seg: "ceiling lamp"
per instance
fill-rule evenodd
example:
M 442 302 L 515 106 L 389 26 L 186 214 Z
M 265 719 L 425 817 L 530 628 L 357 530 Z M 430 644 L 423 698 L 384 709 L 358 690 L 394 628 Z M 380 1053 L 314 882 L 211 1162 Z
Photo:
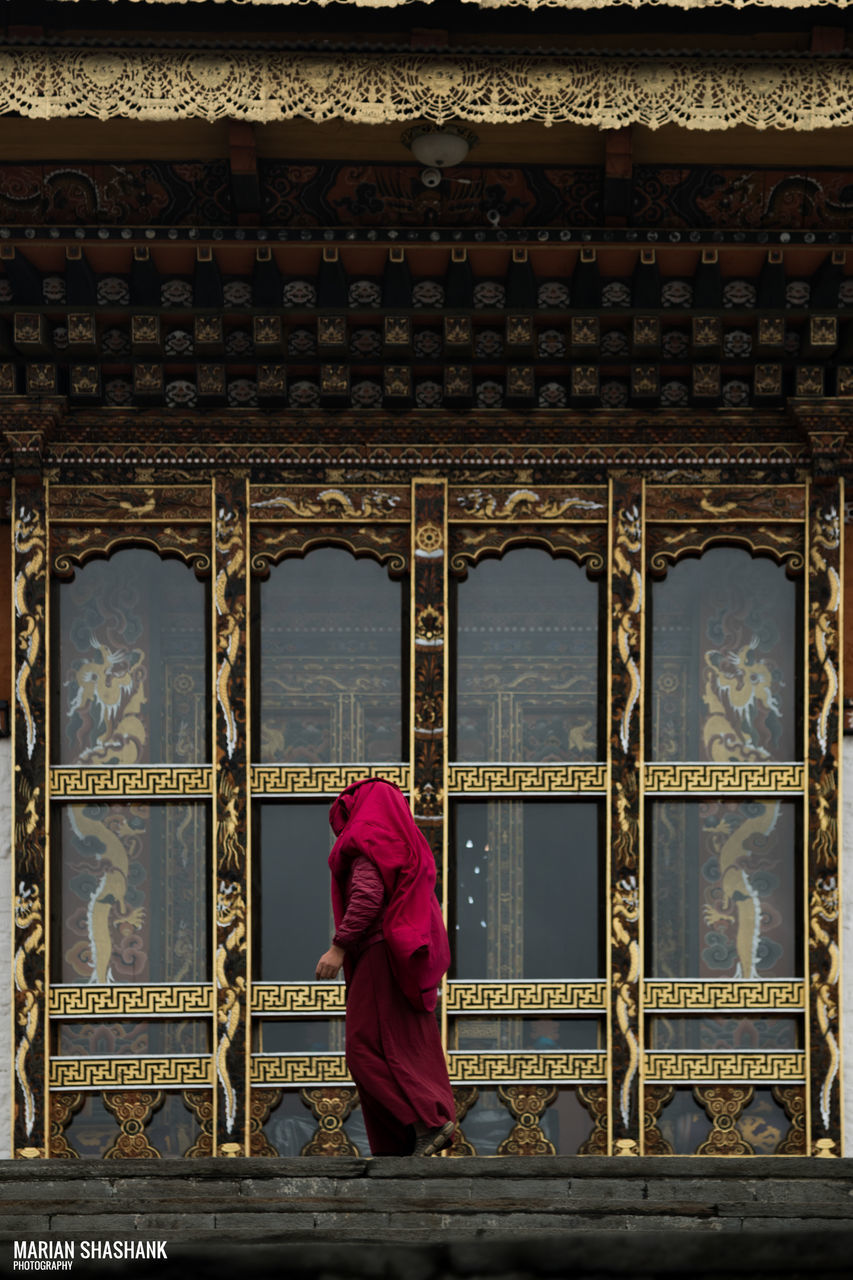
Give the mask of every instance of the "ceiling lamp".
M 412 152 L 417 161 L 428 168 L 444 169 L 461 164 L 465 159 L 470 149 L 478 140 L 475 134 L 456 125 L 442 125 L 422 124 L 407 130 L 402 136 L 402 141 Z

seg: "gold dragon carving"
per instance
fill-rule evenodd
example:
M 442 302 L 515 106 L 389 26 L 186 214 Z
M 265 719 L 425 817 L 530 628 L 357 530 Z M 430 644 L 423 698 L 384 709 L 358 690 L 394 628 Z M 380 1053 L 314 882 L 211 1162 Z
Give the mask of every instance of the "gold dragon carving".
M 220 657 L 216 678 L 217 699 L 224 719 L 227 756 L 231 759 L 237 746 L 238 734 L 236 715 L 231 699 L 231 678 L 240 650 L 245 611 L 243 601 L 229 602 L 227 593 L 229 584 L 241 570 L 244 562 L 244 553 L 242 531 L 233 512 L 220 508 L 217 518 L 216 531 L 217 551 L 222 560 L 222 566 L 216 575 L 215 586 L 215 605 L 220 624 L 217 646 Z
M 640 639 L 639 624 L 643 601 L 642 577 L 635 561 L 643 544 L 640 512 L 636 505 L 619 510 L 614 549 L 614 560 L 617 571 L 627 585 L 628 591 L 626 602 L 615 597 L 613 606 L 619 656 L 629 678 L 629 686 L 621 718 L 619 737 L 625 755 L 629 753 L 631 721 L 640 697 L 641 675 L 634 654 L 639 648 Z
M 628 964 L 626 971 L 616 970 L 613 974 L 613 984 L 617 1022 L 627 1045 L 628 1061 L 619 1092 L 619 1104 L 623 1123 L 627 1128 L 630 1118 L 630 1103 L 631 1089 L 638 1070 L 639 1058 L 639 1043 L 634 1029 L 637 1013 L 637 988 L 640 966 L 640 954 L 636 931 L 640 910 L 637 878 L 633 875 L 617 881 L 612 894 L 612 929 L 614 941 L 627 952 Z
M 44 955 L 43 916 L 39 886 L 21 884 L 15 898 L 15 929 L 26 932 L 23 941 L 16 949 L 14 967 L 16 989 L 24 997 L 17 1013 L 17 1021 L 22 1030 L 15 1057 L 15 1071 L 23 1095 L 25 1128 L 28 1135 L 32 1133 L 35 1117 L 35 1096 L 27 1074 L 27 1059 L 36 1037 L 40 1019 L 40 1005 L 45 990 L 42 978 L 37 978 L 33 988 L 27 984 L 26 961 L 32 955 Z
M 817 951 L 819 947 L 825 948 L 830 964 L 825 974 L 816 969 L 811 972 L 811 986 L 814 996 L 817 1021 L 828 1051 L 829 1067 L 820 1089 L 820 1110 L 825 1129 L 830 1127 L 831 1092 L 839 1072 L 840 1052 L 834 1029 L 838 1016 L 837 991 L 840 963 L 839 945 L 833 935 L 836 931 L 839 913 L 838 888 L 835 876 L 817 879 L 813 889 L 809 907 L 810 933 L 809 946 L 811 951 Z M 832 933 L 825 926 L 832 927 Z
M 228 1053 L 240 1022 L 241 1006 L 245 996 L 246 982 L 242 975 L 238 975 L 232 984 L 228 972 L 228 960 L 245 942 L 246 913 L 244 899 L 238 884 L 220 881 L 217 903 L 217 930 L 224 938 L 217 947 L 215 966 L 216 984 L 222 996 L 217 1015 L 220 1031 L 216 1052 L 216 1069 L 225 1097 L 225 1120 L 227 1132 L 231 1133 L 236 1118 L 237 1098 L 228 1067 Z
M 828 563 L 824 552 L 832 553 L 838 550 L 840 543 L 840 526 L 837 508 L 833 505 L 815 513 L 812 523 L 809 554 L 810 568 L 813 575 L 824 579 L 828 585 L 829 597 L 825 604 L 816 599 L 810 604 L 810 617 L 813 625 L 815 653 L 825 678 L 825 691 L 815 728 L 817 738 L 823 755 L 828 752 L 828 727 L 830 715 L 838 693 L 838 675 L 832 656 L 837 644 L 837 618 L 841 595 L 841 581 L 837 567 Z
M 720 868 L 720 905 L 705 904 L 704 915 L 706 926 L 726 922 L 734 925 L 737 963 L 734 979 L 756 981 L 762 912 L 758 893 L 752 883 L 747 869 L 751 855 L 749 844 L 756 837 L 767 837 L 773 832 L 780 814 L 779 803 L 764 803 L 755 806 L 759 811 L 743 819 L 735 812 L 721 822 L 706 828 Z
M 26 557 L 22 567 L 16 572 L 14 592 L 16 616 L 18 620 L 17 646 L 19 653 L 19 662 L 16 677 L 16 698 L 24 719 L 27 756 L 32 759 L 37 740 L 38 728 L 31 698 L 30 680 L 38 660 L 43 641 L 44 605 L 39 601 L 32 610 L 28 602 L 28 589 L 44 568 L 46 549 L 46 535 L 43 521 L 37 512 L 21 504 L 15 523 L 14 536 L 15 553 L 19 557 Z

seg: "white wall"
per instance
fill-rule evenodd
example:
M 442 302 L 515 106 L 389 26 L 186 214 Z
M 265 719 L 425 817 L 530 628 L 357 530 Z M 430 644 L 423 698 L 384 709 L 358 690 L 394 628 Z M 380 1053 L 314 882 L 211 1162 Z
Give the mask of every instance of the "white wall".
M 842 838 L 840 880 L 842 909 L 841 932 L 842 964 L 841 991 L 841 1028 L 842 1058 L 843 1156 L 853 1156 L 853 857 L 850 852 L 853 847 L 853 737 L 845 737 L 843 742 L 842 793 Z
M 11 739 L 0 739 L 0 921 L 7 921 L 5 944 L 0 954 L 4 958 L 0 962 L 0 1101 L 0 1158 L 12 1153 L 12 1065 L 14 1050 L 14 1040 L 12 1018 L 12 954 L 14 942 L 14 932 L 12 906 L 12 865 L 11 861 L 12 829 L 12 794 Z

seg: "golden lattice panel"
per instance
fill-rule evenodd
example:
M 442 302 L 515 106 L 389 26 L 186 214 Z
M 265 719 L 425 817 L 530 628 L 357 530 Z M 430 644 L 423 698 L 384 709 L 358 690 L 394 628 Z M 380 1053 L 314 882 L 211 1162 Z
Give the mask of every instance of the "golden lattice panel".
M 456 1083 L 561 1082 L 603 1082 L 606 1078 L 606 1055 L 602 1052 L 571 1053 L 559 1052 L 515 1052 L 509 1051 L 481 1052 L 452 1051 L 448 1054 L 451 1080 Z
M 496 1013 L 581 1012 L 604 1012 L 606 1008 L 606 986 L 605 982 L 563 981 L 472 982 L 452 981 L 446 984 L 444 1009 L 449 1013 L 458 1014 L 487 1012 Z
M 251 1056 L 251 1085 L 256 1086 L 303 1086 L 329 1084 L 352 1084 L 343 1054 L 268 1054 L 258 1053 Z
M 676 1083 L 740 1082 L 755 1083 L 801 1083 L 805 1081 L 806 1055 L 801 1051 L 777 1052 L 685 1052 L 670 1053 L 650 1052 L 645 1055 L 645 1083 Z
M 50 1065 L 50 1088 L 54 1090 L 82 1091 L 87 1090 L 114 1089 L 118 1090 L 211 1087 L 213 1083 L 213 1058 L 209 1055 L 184 1055 L 164 1057 L 52 1058 Z
M 254 983 L 251 988 L 251 1009 L 253 1014 L 276 1015 L 315 1015 L 319 1014 L 340 1015 L 345 1012 L 345 987 L 343 983 L 318 982 L 299 984 Z
M 801 981 L 753 981 L 683 980 L 677 981 L 647 980 L 643 987 L 643 998 L 646 1012 L 683 1010 L 688 1011 L 790 1011 L 803 1010 L 805 1003 L 805 984 Z
M 398 786 L 402 791 L 407 792 L 410 786 L 410 769 L 408 765 L 378 764 L 281 766 L 275 765 L 256 764 L 251 767 L 251 788 L 254 794 L 270 796 L 335 796 L 348 786 L 366 777 L 381 777 Z
M 805 770 L 803 764 L 789 763 L 740 764 L 736 763 L 691 763 L 687 764 L 654 764 L 645 766 L 643 775 L 645 794 L 693 794 L 708 793 L 769 794 L 802 793 L 805 783 Z
M 128 987 L 120 986 L 52 986 L 49 990 L 49 1014 L 58 1018 L 134 1017 L 183 1017 L 208 1015 L 214 1011 L 214 989 L 212 984 L 175 984 Z
M 606 792 L 607 765 L 595 763 L 574 765 L 454 764 L 448 768 L 448 791 L 452 794 L 528 794 L 579 793 Z
M 212 770 L 210 766 L 125 766 L 85 768 L 58 766 L 50 769 L 50 786 L 51 798 L 73 800 L 93 797 L 124 799 L 192 797 L 210 797 L 212 785 Z

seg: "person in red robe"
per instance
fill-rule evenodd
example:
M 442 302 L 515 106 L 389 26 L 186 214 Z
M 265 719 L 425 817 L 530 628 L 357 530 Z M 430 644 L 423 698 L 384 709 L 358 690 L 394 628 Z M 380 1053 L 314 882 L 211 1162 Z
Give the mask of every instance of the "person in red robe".
M 344 789 L 330 808 L 330 822 L 337 839 L 329 858 L 335 932 L 331 946 L 315 966 L 317 979 L 335 979 L 343 965 L 347 986 L 346 1023 L 346 1061 L 359 1095 L 370 1146 L 374 1155 L 433 1155 L 450 1144 L 455 1127 L 455 1107 L 435 1015 L 438 984 L 449 966 L 450 948 L 435 891 L 436 874 L 433 855 L 399 789 L 382 778 L 367 778 Z

